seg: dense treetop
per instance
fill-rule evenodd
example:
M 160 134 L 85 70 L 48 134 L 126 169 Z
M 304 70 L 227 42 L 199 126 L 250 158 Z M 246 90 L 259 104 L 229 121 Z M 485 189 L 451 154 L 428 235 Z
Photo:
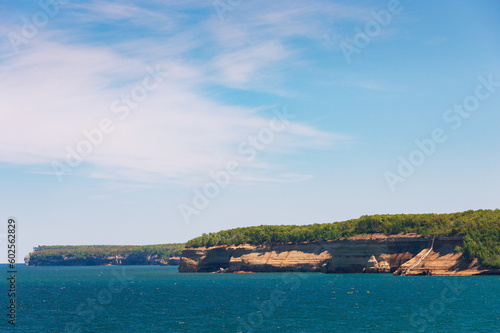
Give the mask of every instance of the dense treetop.
M 63 246 L 59 245 L 55 246 L 38 246 L 30 254 L 30 259 L 37 260 L 62 260 L 63 258 L 84 259 L 91 257 L 96 258 L 104 258 L 110 256 L 125 256 L 134 255 L 143 256 L 158 255 L 159 258 L 168 259 L 174 256 L 180 256 L 183 248 L 184 248 L 184 244 L 160 244 L 156 245 L 134 246 L 108 245 L 99 245 L 67 246 Z
M 464 235 L 464 247 L 455 249 L 462 252 L 467 259 L 478 258 L 484 264 L 500 268 L 500 209 L 495 210 L 481 210 L 447 214 L 408 214 L 363 216 L 359 218 L 342 222 L 306 225 L 299 226 L 293 225 L 265 225 L 232 229 L 214 233 L 204 234 L 187 242 L 185 247 L 197 247 L 221 245 L 237 245 L 244 244 L 259 245 L 275 243 L 295 243 L 334 240 L 343 237 L 347 237 L 359 234 L 384 233 L 384 234 L 415 233 L 424 236 L 453 235 Z

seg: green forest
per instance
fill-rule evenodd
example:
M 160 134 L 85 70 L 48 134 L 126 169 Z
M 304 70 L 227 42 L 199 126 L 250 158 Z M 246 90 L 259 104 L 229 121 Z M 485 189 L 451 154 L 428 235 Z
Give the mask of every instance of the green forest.
M 197 247 L 221 245 L 234 245 L 247 244 L 258 245 L 276 243 L 295 243 L 333 240 L 358 234 L 382 233 L 387 234 L 410 233 L 416 233 L 423 236 L 458 235 L 464 235 L 464 246 L 456 249 L 469 259 L 478 258 L 485 266 L 500 267 L 500 209 L 495 210 L 470 210 L 465 212 L 446 214 L 408 214 L 363 216 L 359 218 L 341 222 L 306 225 L 299 226 L 293 225 L 265 225 L 232 229 L 214 233 L 204 234 L 187 242 L 185 247 Z
M 185 244 L 178 243 L 180 244 L 165 244 L 138 246 L 103 245 L 67 246 L 41 246 L 35 247 L 33 252 L 30 253 L 30 259 L 37 260 L 63 260 L 63 258 L 84 259 L 91 257 L 98 258 L 104 258 L 110 256 L 128 256 L 132 255 L 143 256 L 158 255 L 158 257 L 167 260 L 174 256 L 180 256 Z

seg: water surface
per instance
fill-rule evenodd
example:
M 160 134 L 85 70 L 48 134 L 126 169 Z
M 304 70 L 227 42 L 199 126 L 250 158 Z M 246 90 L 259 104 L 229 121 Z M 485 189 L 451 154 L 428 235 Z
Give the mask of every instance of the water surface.
M 497 332 L 500 325 L 500 276 L 466 277 L 397 277 L 387 274 L 342 274 L 296 273 L 233 274 L 180 274 L 176 267 L 143 266 L 89 267 L 28 267 L 17 265 L 17 326 L 14 330 L 7 322 L 7 265 L 0 265 L 3 280 L 0 284 L 2 316 L 1 331 L 24 332 L 368 332 Z

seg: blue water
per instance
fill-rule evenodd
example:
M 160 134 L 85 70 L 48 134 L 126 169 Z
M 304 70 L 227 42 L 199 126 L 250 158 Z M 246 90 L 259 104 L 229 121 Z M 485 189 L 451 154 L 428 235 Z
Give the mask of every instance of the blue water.
M 27 267 L 18 265 L 16 287 L 18 291 L 15 328 L 7 323 L 7 294 L 6 265 L 0 265 L 2 281 L 0 285 L 1 316 L 0 331 L 6 332 L 396 332 L 500 332 L 500 277 L 491 276 L 473 277 L 395 277 L 391 275 L 294 273 L 242 274 L 179 274 L 175 267 L 141 266 L 103 267 Z

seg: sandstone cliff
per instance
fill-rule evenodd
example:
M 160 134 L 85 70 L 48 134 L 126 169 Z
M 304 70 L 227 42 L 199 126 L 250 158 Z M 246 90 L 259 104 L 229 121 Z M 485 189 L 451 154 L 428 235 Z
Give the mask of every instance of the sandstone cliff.
M 455 252 L 455 247 L 463 245 L 461 237 L 449 237 L 443 236 L 436 239 L 432 247 L 423 250 L 415 256 L 401 265 L 394 273 L 396 275 L 429 275 L 452 276 L 477 275 L 488 274 L 500 274 L 499 270 L 481 266 L 477 259 L 471 261 L 463 258 L 461 252 Z
M 184 249 L 179 267 L 179 272 L 214 272 L 218 271 L 231 272 L 279 272 L 292 271 L 338 273 L 383 273 L 394 272 L 401 275 L 404 269 L 409 268 L 419 260 L 433 245 L 433 249 L 421 263 L 409 271 L 407 275 L 424 274 L 440 275 L 477 274 L 489 272 L 474 262 L 470 263 L 463 259 L 461 253 L 454 253 L 455 246 L 462 245 L 462 237 L 458 236 L 448 237 L 436 237 L 434 245 L 431 238 L 423 237 L 413 234 L 384 235 L 380 234 L 365 234 L 327 242 L 317 242 L 297 244 L 280 244 L 261 246 L 248 245 L 189 248 Z

